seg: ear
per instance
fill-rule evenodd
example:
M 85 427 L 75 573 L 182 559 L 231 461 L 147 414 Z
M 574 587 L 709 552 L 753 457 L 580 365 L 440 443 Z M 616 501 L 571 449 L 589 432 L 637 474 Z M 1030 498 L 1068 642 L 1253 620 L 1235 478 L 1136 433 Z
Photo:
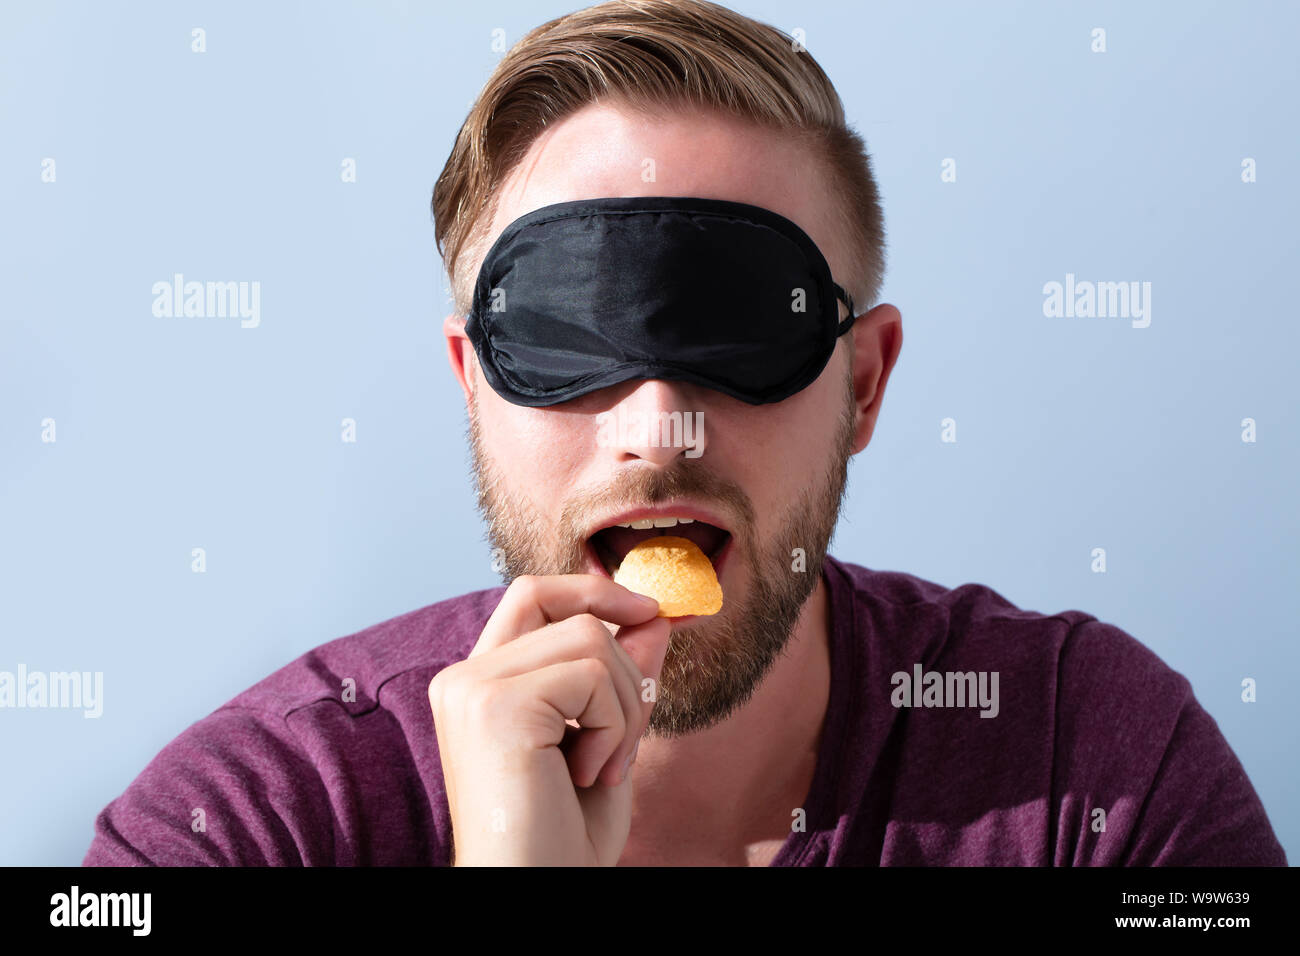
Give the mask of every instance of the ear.
M 891 304 L 881 304 L 857 318 L 851 331 L 854 353 L 854 388 L 857 419 L 852 453 L 856 454 L 866 447 L 872 436 L 882 403 L 885 386 L 900 353 L 902 342 L 901 313 Z
M 444 321 L 443 330 L 447 343 L 449 364 L 463 390 L 467 406 L 472 401 L 474 388 L 473 383 L 477 371 L 474 364 L 476 360 L 473 347 L 464 330 L 466 321 L 465 317 L 453 314 L 446 317 Z

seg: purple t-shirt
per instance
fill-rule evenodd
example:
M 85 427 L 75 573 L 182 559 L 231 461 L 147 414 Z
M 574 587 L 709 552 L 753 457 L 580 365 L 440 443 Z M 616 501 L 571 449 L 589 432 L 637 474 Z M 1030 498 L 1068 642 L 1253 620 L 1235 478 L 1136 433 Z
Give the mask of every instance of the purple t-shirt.
M 830 697 L 803 829 L 792 832 L 770 865 L 1286 865 L 1286 856 L 1240 763 L 1185 679 L 1125 632 L 1078 610 L 1049 615 L 1018 609 L 989 588 L 972 583 L 951 590 L 904 573 L 874 571 L 828 557 L 825 572 L 831 605 Z M 448 865 L 451 828 L 426 686 L 441 668 L 466 658 L 505 590 L 499 587 L 437 603 L 323 645 L 292 662 L 182 732 L 98 815 L 86 865 Z

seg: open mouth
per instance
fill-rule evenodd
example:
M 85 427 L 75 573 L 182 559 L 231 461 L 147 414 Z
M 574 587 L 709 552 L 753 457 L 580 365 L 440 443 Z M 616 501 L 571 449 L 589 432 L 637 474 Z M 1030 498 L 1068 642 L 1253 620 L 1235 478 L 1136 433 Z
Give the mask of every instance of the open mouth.
M 685 538 L 697 545 L 713 564 L 715 573 L 720 576 L 723 564 L 730 550 L 732 536 L 727 530 L 697 518 L 666 514 L 633 519 L 611 525 L 596 531 L 587 541 L 588 555 L 595 568 L 612 578 L 626 555 L 632 548 L 648 538 L 667 535 Z

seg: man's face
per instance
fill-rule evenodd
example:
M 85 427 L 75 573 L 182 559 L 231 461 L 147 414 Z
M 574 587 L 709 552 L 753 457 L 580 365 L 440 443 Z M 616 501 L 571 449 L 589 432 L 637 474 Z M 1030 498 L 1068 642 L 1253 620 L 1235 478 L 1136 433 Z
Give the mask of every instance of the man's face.
M 817 584 L 841 501 L 858 430 L 851 363 L 842 343 L 817 381 L 782 402 L 755 407 L 701 386 L 662 380 L 632 380 L 547 408 L 527 408 L 507 403 L 487 385 L 467 340 L 452 342 L 464 361 L 472 454 L 480 508 L 508 579 L 527 574 L 609 573 L 634 535 L 613 533 L 622 544 L 611 555 L 609 526 L 634 509 L 652 508 L 664 515 L 703 511 L 726 535 L 709 531 L 703 520 L 666 531 L 727 544 L 713 551 L 725 604 L 716 615 L 675 620 L 648 730 L 651 735 L 676 736 L 711 727 L 746 702 L 787 643 L 804 603 Z M 726 199 L 766 207 L 794 221 L 818 244 L 839 282 L 848 261 L 829 224 L 826 193 L 805 157 L 774 135 L 715 117 L 683 117 L 654 123 L 606 106 L 592 106 L 555 125 L 539 138 L 501 192 L 488 243 L 516 218 L 543 205 L 591 197 L 673 195 Z M 641 434 L 612 427 L 618 420 L 653 422 L 672 412 L 703 425 L 693 447 L 656 447 Z M 655 169 L 654 182 L 642 181 L 646 168 Z

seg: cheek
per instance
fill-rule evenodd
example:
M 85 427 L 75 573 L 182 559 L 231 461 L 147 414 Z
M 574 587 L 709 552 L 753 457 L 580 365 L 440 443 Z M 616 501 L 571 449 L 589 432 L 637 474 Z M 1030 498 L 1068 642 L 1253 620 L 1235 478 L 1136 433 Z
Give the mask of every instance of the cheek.
M 480 418 L 485 440 L 498 469 L 512 486 L 526 492 L 539 503 L 554 500 L 577 474 L 577 464 L 588 452 L 586 447 L 588 436 L 575 416 L 512 405 L 494 396 L 493 407 L 481 409 Z
M 778 406 L 782 408 L 791 452 L 799 466 L 810 475 L 822 473 L 834 450 L 845 406 L 845 368 L 838 350 L 822 374 L 807 387 Z
M 725 453 L 725 461 L 735 463 L 740 473 L 764 486 L 799 486 L 803 476 L 813 475 L 830 449 L 833 421 L 823 397 L 813 393 L 815 384 L 784 401 L 772 405 L 748 406 L 718 422 L 717 434 L 710 437 L 711 446 Z M 717 445 L 712 444 L 715 437 L 720 439 Z
M 769 538 L 788 517 L 788 509 L 815 484 L 821 482 L 832 451 L 838 412 L 823 376 L 803 391 L 775 405 L 733 407 L 726 416 L 718 416 L 715 432 L 711 433 L 709 449 L 719 466 L 746 491 L 754 507 L 759 537 Z

